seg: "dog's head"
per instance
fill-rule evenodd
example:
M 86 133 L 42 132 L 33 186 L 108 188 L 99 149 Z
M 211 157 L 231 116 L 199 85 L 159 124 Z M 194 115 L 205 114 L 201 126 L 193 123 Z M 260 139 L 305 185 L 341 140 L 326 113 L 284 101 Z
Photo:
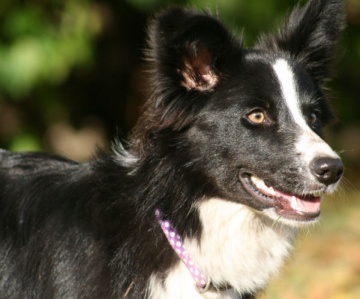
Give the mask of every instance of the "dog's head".
M 343 1 L 310 0 L 305 7 L 294 10 L 276 36 L 262 36 L 253 49 L 243 49 L 241 38 L 232 36 L 221 22 L 209 14 L 176 8 L 171 9 L 158 15 L 150 28 L 150 58 L 154 66 L 152 75 L 154 91 L 142 120 L 137 136 L 139 144 L 146 150 L 161 139 L 179 143 L 178 157 L 186 150 L 187 167 L 194 168 L 204 174 L 216 193 L 224 199 L 242 203 L 273 218 L 292 224 L 308 223 L 317 219 L 320 213 L 321 194 L 331 193 L 335 190 L 343 171 L 343 166 L 338 156 L 324 141 L 321 134 L 322 128 L 333 118 L 323 86 L 329 75 L 328 68 L 343 25 Z

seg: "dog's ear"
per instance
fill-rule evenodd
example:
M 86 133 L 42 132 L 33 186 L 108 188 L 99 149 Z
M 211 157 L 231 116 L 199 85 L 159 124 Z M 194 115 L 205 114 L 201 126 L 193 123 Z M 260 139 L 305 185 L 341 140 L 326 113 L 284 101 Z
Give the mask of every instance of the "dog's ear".
M 157 81 L 154 85 L 162 84 L 161 87 L 166 88 L 177 86 L 181 86 L 187 90 L 193 90 L 208 91 L 213 89 L 217 85 L 221 71 L 221 67 L 224 62 L 224 53 L 234 41 L 221 22 L 208 13 L 201 13 L 188 9 L 173 8 L 159 14 L 155 19 L 150 29 L 149 40 L 150 38 L 150 59 L 155 63 L 154 68 L 154 73 Z
M 179 131 L 188 126 L 214 90 L 226 74 L 226 69 L 231 66 L 235 55 L 238 60 L 241 55 L 242 45 L 241 38 L 237 39 L 231 35 L 218 19 L 205 12 L 201 13 L 190 9 L 172 8 L 158 14 L 151 23 L 149 30 L 149 49 L 147 55 L 150 65 L 152 94 L 145 104 L 144 111 L 132 133 L 137 142 L 137 146 L 145 153 L 147 147 L 152 144 L 152 139 L 162 136 L 161 132 Z
M 332 60 L 336 44 L 344 27 L 344 4 L 342 0 L 311 0 L 302 8 L 296 7 L 287 19 L 276 37 L 264 37 L 260 38 L 259 47 L 270 49 L 277 51 L 283 51 L 289 53 L 293 58 L 301 61 L 308 71 L 319 84 L 323 83 L 329 75 L 328 70 L 329 64 Z

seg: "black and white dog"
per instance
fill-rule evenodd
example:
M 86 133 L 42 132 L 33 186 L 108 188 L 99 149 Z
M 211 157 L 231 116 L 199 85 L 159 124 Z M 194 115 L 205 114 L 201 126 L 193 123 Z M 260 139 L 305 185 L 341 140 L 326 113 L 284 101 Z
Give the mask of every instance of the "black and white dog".
M 343 166 L 338 156 L 321 138 L 321 128 L 333 118 L 323 88 L 324 83 L 329 76 L 328 67 L 344 21 L 342 0 L 311 0 L 302 8 L 296 8 L 289 16 L 277 36 L 261 36 L 254 49 L 243 49 L 241 38 L 234 37 L 221 22 L 208 13 L 202 13 L 189 9 L 172 8 L 157 15 L 149 30 L 149 59 L 152 66 L 152 93 L 130 140 L 127 151 L 119 142 L 114 147 L 114 152 L 96 160 L 80 164 L 60 157 L 38 153 L 12 153 L 1 150 L 0 179 L 0 298 L 250 298 L 265 287 L 270 277 L 277 272 L 288 252 L 299 228 L 317 221 L 320 214 L 321 195 L 333 192 L 342 176 Z

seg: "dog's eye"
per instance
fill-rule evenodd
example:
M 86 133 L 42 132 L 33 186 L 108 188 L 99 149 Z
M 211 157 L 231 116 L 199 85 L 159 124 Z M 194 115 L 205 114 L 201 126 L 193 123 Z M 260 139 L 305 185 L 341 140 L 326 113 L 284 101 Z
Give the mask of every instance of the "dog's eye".
M 314 112 L 313 111 L 310 115 L 310 120 L 312 125 L 315 125 L 317 123 L 318 119 L 317 114 Z
M 247 115 L 247 117 L 252 123 L 257 124 L 261 124 L 265 122 L 266 120 L 266 118 L 263 112 L 259 111 L 255 111 Z

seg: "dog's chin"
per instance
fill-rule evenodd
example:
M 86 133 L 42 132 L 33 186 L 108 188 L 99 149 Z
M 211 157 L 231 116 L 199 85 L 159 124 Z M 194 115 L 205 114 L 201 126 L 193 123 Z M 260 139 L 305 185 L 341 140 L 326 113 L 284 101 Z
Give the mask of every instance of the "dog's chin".
M 239 178 L 244 188 L 251 196 L 262 208 L 262 212 L 274 220 L 294 226 L 300 226 L 316 222 L 320 216 L 320 205 L 322 200 L 322 196 L 319 196 L 319 192 L 313 192 L 304 195 L 290 194 L 275 189 L 264 182 L 263 180 L 252 174 L 247 172 L 243 172 L 239 174 Z

